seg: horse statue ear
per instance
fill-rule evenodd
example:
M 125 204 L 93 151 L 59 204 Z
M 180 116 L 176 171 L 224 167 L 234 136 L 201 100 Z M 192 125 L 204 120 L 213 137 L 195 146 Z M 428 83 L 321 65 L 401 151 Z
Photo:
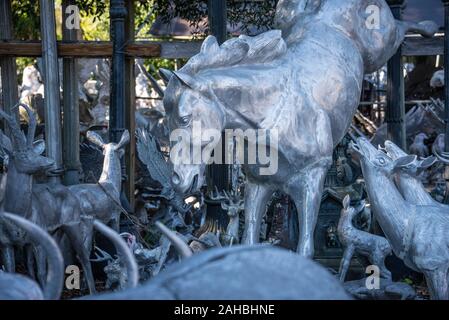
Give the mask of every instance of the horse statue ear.
M 197 91 L 201 91 L 201 87 L 200 83 L 191 76 L 185 73 L 181 72 L 173 72 L 173 75 L 184 85 L 193 90 Z
M 279 0 L 276 10 L 275 23 L 278 27 L 282 29 L 288 26 L 300 16 L 304 16 L 310 14 L 315 14 L 321 6 L 321 4 L 326 0 Z

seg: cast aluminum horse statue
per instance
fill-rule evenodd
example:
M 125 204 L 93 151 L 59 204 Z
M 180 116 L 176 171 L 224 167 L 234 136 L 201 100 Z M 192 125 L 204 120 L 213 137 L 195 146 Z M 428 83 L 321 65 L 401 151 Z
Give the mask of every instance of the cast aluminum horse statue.
M 271 31 L 254 38 L 244 36 L 230 40 L 219 46 L 214 37 L 208 37 L 204 42 L 200 53 L 194 57 L 180 70 L 171 76 L 164 99 L 164 105 L 168 115 L 171 129 L 193 130 L 192 120 L 201 122 L 202 128 L 222 131 L 226 129 L 260 129 L 278 133 L 279 141 L 276 149 L 278 156 L 278 171 L 272 175 L 259 175 L 259 165 L 244 165 L 248 180 L 245 189 L 245 227 L 243 244 L 253 244 L 259 242 L 260 226 L 266 204 L 275 190 L 281 190 L 291 196 L 298 210 L 300 226 L 300 237 L 297 250 L 303 256 L 314 257 L 314 231 L 317 219 L 325 176 L 331 164 L 333 149 L 344 136 L 358 107 L 364 75 L 375 71 L 387 63 L 401 45 L 407 32 L 414 31 L 427 36 L 432 36 L 437 29 L 435 23 L 425 22 L 414 24 L 395 20 L 385 0 L 295 0 L 289 1 L 281 0 L 278 5 L 276 18 L 280 31 Z M 188 192 L 199 188 L 202 184 L 206 159 L 202 158 L 202 164 L 175 163 L 172 184 L 181 192 Z M 219 141 L 196 141 L 183 142 L 187 148 L 210 147 Z M 378 26 L 370 26 L 371 17 L 368 9 L 374 5 L 378 10 Z

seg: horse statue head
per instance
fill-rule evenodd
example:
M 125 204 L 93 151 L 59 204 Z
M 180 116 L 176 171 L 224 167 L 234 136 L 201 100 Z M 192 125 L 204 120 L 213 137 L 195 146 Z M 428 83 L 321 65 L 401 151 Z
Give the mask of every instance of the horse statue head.
M 242 36 L 227 41 L 220 46 L 215 37 L 209 36 L 203 43 L 200 53 L 190 59 L 188 63 L 179 71 L 173 72 L 166 70 L 161 70 L 164 78 L 169 79 L 163 102 L 169 119 L 169 126 L 172 132 L 171 138 L 175 137 L 175 143 L 172 147 L 171 159 L 174 164 L 174 174 L 172 180 L 173 185 L 177 191 L 183 193 L 194 192 L 202 186 L 205 167 L 211 157 L 212 152 L 220 141 L 222 132 L 229 120 L 252 122 L 237 110 L 225 107 L 220 98 L 221 94 L 225 94 L 227 105 L 233 98 L 236 105 L 242 101 L 242 97 L 229 97 L 229 85 L 226 80 L 238 83 L 239 79 L 234 75 L 239 73 L 238 69 L 234 69 L 232 76 L 226 77 L 224 70 L 251 65 L 261 65 L 266 62 L 271 62 L 286 52 L 287 48 L 280 31 L 274 30 L 255 37 Z

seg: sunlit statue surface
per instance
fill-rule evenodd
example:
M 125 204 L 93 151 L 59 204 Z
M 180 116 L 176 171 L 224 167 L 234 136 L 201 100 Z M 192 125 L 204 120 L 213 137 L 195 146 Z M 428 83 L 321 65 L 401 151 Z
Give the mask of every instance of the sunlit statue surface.
M 401 45 L 407 32 L 414 31 L 430 37 L 437 29 L 436 25 L 430 22 L 414 24 L 395 20 L 385 0 L 290 0 L 280 0 L 277 8 L 276 21 L 280 31 L 271 31 L 253 38 L 245 36 L 230 40 L 219 46 L 214 37 L 209 37 L 204 41 L 201 52 L 171 77 L 164 99 L 164 103 L 172 130 L 177 129 L 192 130 L 192 121 L 200 121 L 203 130 L 212 129 L 221 131 L 229 128 L 270 130 L 278 132 L 279 142 L 276 150 L 279 156 L 278 169 L 273 175 L 260 175 L 259 165 L 245 165 L 248 181 L 245 187 L 245 225 L 243 244 L 253 244 L 259 242 L 260 226 L 267 202 L 275 190 L 281 190 L 290 195 L 294 201 L 299 213 L 300 235 L 297 252 L 307 257 L 314 257 L 314 235 L 325 176 L 331 164 L 333 149 L 344 136 L 358 107 L 364 75 L 375 71 L 387 63 Z M 197 189 L 202 185 L 205 164 L 178 164 L 174 165 L 173 183 L 179 192 L 187 192 Z M 187 147 L 206 147 L 206 142 L 192 140 Z

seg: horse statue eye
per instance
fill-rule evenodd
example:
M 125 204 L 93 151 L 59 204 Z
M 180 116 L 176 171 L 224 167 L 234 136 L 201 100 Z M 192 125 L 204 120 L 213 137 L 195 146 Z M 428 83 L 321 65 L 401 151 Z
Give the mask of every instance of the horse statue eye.
M 381 165 L 384 165 L 386 162 L 384 158 L 379 158 L 378 160 Z

